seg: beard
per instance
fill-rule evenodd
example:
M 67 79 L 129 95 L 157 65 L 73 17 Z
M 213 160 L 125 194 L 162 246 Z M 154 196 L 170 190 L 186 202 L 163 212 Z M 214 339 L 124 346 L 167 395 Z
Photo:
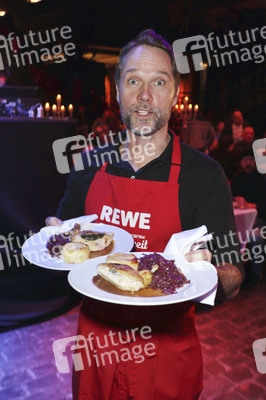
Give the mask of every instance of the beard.
M 127 129 L 137 136 L 142 136 L 146 137 L 152 135 L 161 129 L 167 124 L 170 117 L 171 107 L 166 108 L 162 110 L 150 106 L 139 104 L 130 106 L 128 109 L 124 109 L 120 102 L 121 118 Z M 136 111 L 140 109 L 145 110 L 152 113 L 152 115 L 146 118 L 137 118 Z

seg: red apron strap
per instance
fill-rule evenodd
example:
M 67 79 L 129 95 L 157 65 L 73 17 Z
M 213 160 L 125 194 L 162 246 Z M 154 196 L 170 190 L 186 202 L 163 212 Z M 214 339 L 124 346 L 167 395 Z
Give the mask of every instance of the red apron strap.
M 108 164 L 108 162 L 104 162 L 104 163 L 101 168 L 100 170 L 101 172 L 105 172 L 106 168 Z
M 174 134 L 173 148 L 171 164 L 171 168 L 169 178 L 169 183 L 177 183 L 178 181 L 180 171 L 181 161 L 181 151 L 179 138 Z
M 173 146 L 173 150 L 171 162 L 171 168 L 170 172 L 169 179 L 168 181 L 172 183 L 177 183 L 178 181 L 180 171 L 181 159 L 181 155 L 180 142 L 178 137 L 174 134 Z M 101 172 L 105 172 L 108 162 L 105 162 L 102 166 L 100 170 Z

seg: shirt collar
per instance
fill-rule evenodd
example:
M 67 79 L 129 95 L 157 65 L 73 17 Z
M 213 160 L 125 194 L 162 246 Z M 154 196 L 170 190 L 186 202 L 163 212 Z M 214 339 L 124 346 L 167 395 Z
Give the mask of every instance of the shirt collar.
M 166 148 L 165 149 L 157 159 L 167 164 L 171 164 L 172 157 L 173 145 L 174 135 L 173 131 L 169 130 L 168 129 L 168 133 L 170 137 L 170 140 Z
M 159 161 L 163 162 L 167 164 L 171 164 L 173 147 L 174 133 L 172 130 L 168 130 L 168 133 L 170 137 L 170 140 L 168 144 L 165 149 L 158 158 L 155 159 L 158 161 Z M 123 131 L 121 134 L 122 141 L 119 140 L 119 138 L 116 138 L 117 141 L 116 142 L 117 151 L 119 151 L 118 149 L 120 145 L 125 139 L 126 135 L 126 131 Z M 121 160 L 120 153 L 119 155 L 119 156 Z M 156 160 L 152 160 L 151 162 L 154 161 Z

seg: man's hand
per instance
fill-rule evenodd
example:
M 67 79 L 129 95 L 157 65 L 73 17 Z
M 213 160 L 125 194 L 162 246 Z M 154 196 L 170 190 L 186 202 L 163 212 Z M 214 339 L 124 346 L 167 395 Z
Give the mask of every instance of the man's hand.
M 227 263 L 219 264 L 216 267 L 218 275 L 218 289 L 216 298 L 221 299 L 230 299 L 237 295 L 240 289 L 242 282 L 243 278 L 241 273 L 237 267 L 231 264 Z
M 186 261 L 190 262 L 201 261 L 206 261 L 211 262 L 212 257 L 212 253 L 209 250 L 205 249 L 198 249 L 200 250 L 192 251 L 188 252 L 185 256 Z
M 50 217 L 52 216 L 48 217 L 45 220 L 46 227 L 47 226 L 58 226 L 62 224 L 63 222 L 63 221 L 55 217 Z
M 242 281 L 242 277 L 241 273 L 238 268 L 233 265 L 228 263 L 223 263 L 225 264 L 220 264 L 216 267 L 218 275 L 218 288 L 216 298 L 219 300 L 230 299 L 237 295 L 239 291 Z M 209 250 L 205 249 L 199 249 L 201 250 L 191 251 L 185 255 L 185 259 L 189 262 L 202 261 L 206 261 L 211 262 L 212 254 Z

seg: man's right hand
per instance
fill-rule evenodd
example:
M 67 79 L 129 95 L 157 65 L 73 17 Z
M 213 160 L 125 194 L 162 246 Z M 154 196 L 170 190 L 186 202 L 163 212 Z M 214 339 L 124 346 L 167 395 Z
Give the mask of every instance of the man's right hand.
M 48 217 L 45 220 L 46 227 L 47 226 L 58 226 L 62 224 L 64 222 L 56 217 L 50 217 L 52 216 Z

